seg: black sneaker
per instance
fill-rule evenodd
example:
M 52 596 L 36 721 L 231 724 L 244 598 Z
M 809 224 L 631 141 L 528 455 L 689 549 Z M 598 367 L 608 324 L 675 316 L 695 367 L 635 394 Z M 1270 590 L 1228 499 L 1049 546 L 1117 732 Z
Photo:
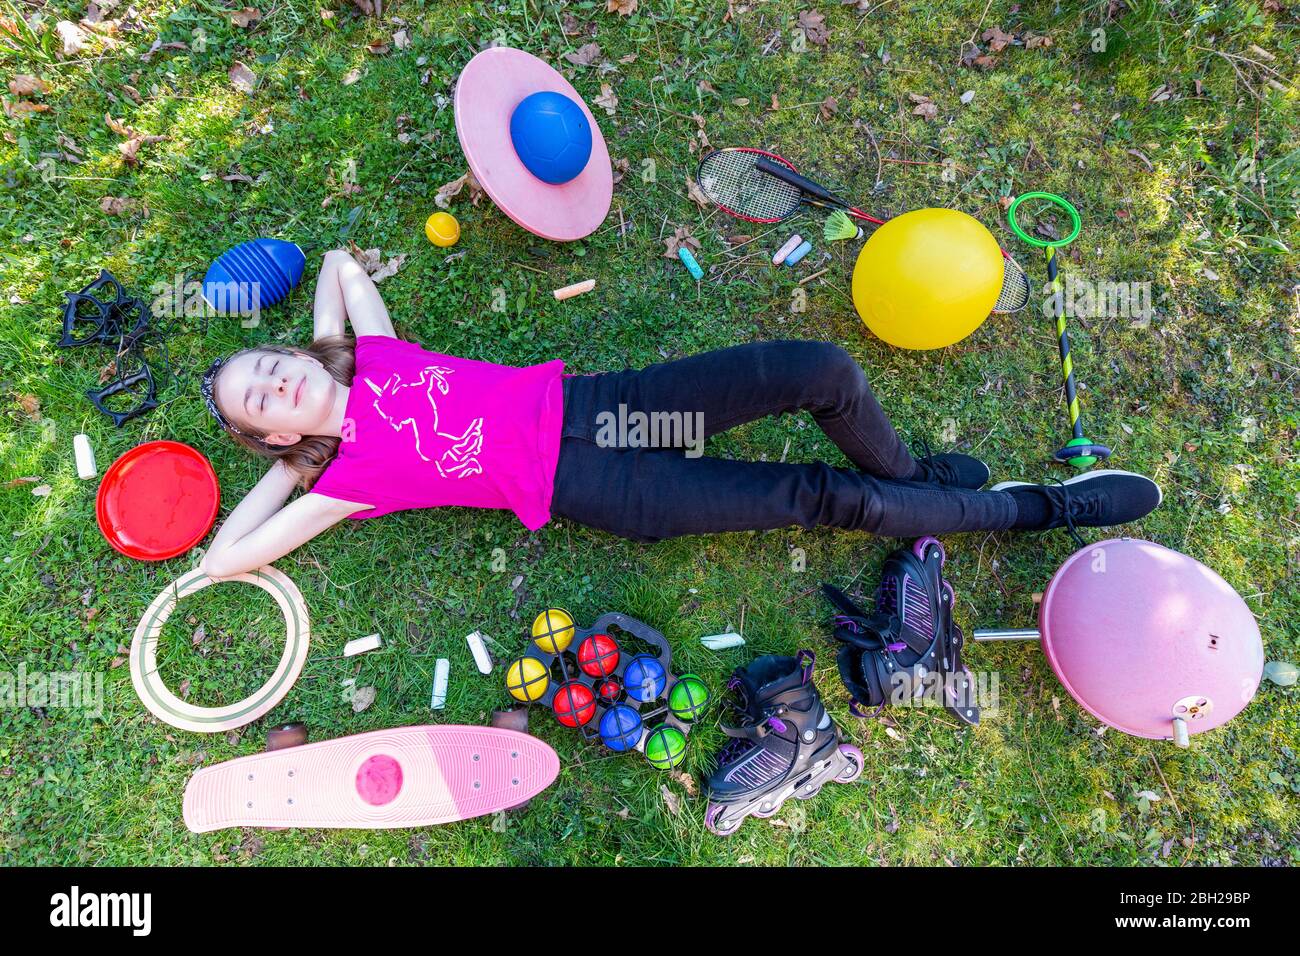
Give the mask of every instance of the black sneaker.
M 927 454 L 916 460 L 916 470 L 908 480 L 957 487 L 974 490 L 983 487 L 990 477 L 990 469 L 985 463 L 974 457 L 957 453 L 942 453 L 940 454 Z
M 1140 519 L 1154 510 L 1162 502 L 1162 491 L 1156 482 L 1144 476 L 1124 471 L 1103 469 L 1087 472 L 1054 485 L 1044 485 L 1012 481 L 999 483 L 989 490 L 1038 495 L 1046 505 L 1047 517 L 1045 521 L 1035 523 L 1031 530 L 1045 530 L 1062 527 L 1102 527 L 1127 523 Z

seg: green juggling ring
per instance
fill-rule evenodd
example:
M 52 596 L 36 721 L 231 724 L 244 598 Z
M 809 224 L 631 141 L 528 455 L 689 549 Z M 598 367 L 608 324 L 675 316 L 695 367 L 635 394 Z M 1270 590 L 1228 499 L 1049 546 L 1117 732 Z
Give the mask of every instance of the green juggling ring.
M 1009 225 L 1017 236 L 1031 246 L 1044 249 L 1052 295 L 1051 306 L 1055 318 L 1062 372 L 1065 387 L 1067 407 L 1073 435 L 1070 441 L 1053 455 L 1055 459 L 1078 468 L 1085 468 L 1109 457 L 1112 450 L 1084 436 L 1067 331 L 1061 281 L 1058 272 L 1056 250 L 1069 244 L 1081 233 L 1081 218 L 1076 208 L 1063 197 L 1045 192 L 1030 192 L 1018 196 L 1011 204 L 1007 212 Z M 1030 236 L 1018 223 L 1015 213 L 1025 200 L 1043 200 L 1064 210 L 1071 220 L 1071 230 L 1064 239 L 1048 240 Z

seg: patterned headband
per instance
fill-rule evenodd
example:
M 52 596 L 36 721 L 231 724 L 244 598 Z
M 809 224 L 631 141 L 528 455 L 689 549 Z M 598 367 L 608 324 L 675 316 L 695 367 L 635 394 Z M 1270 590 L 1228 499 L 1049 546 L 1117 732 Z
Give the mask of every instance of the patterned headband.
M 215 380 L 225 361 L 219 357 L 208 368 L 203 375 L 200 384 L 200 392 L 209 413 L 223 429 L 241 435 L 245 434 L 235 426 L 222 414 L 215 401 L 213 392 Z

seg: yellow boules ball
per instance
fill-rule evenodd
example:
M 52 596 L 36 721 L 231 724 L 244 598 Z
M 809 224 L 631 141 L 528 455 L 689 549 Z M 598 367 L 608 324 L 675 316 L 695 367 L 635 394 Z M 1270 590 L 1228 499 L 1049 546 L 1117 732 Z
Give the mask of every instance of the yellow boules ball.
M 1003 280 L 1004 267 L 999 245 L 988 229 L 972 217 L 955 209 L 929 208 L 905 213 L 881 225 L 862 247 L 852 276 L 852 295 L 855 307 L 866 326 L 884 342 L 905 349 L 932 349 L 946 347 L 970 335 L 986 319 L 997 300 Z
M 540 699 L 545 693 L 549 684 L 549 677 L 546 667 L 534 657 L 523 656 L 514 660 L 507 668 L 506 682 L 508 691 L 515 699 L 525 703 L 529 703 Z
M 438 247 L 449 247 L 455 244 L 460 236 L 460 227 L 456 218 L 447 212 L 439 211 L 430 215 L 426 221 L 425 228 L 425 234 L 429 241 Z
M 574 636 L 575 630 L 574 621 L 569 613 L 561 609 L 547 609 L 537 616 L 532 625 L 532 637 L 538 647 L 547 653 L 559 654 L 569 646 Z

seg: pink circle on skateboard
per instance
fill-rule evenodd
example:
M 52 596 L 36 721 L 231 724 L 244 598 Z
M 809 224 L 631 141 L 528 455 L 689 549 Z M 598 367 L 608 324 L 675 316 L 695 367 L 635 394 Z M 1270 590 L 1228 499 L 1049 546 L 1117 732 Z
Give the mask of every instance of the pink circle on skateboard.
M 400 763 L 393 757 L 383 754 L 378 754 L 367 759 L 358 770 L 356 778 L 356 789 L 361 798 L 367 803 L 373 806 L 381 806 L 391 802 L 400 791 L 404 779 Z

